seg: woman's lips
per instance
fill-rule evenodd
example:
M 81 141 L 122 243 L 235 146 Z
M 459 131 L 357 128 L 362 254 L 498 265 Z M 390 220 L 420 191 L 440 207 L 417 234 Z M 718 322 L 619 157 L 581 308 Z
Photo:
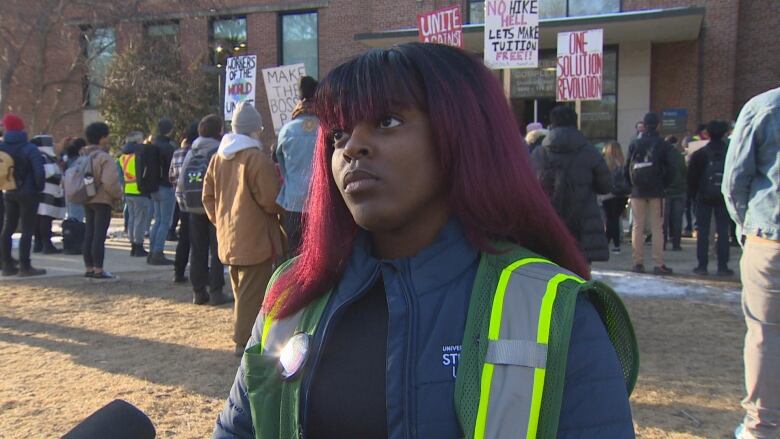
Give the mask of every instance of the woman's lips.
M 363 170 L 356 169 L 346 172 L 343 179 L 343 186 L 345 194 L 353 194 L 371 189 L 377 184 L 378 180 L 374 175 Z

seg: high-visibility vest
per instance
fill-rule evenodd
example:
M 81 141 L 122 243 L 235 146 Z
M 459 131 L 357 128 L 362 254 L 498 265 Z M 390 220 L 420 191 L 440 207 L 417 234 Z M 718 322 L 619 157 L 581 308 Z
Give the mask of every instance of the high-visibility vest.
M 136 172 L 136 154 L 122 154 L 118 160 L 123 173 L 124 183 L 124 193 L 127 195 L 142 195 L 138 187 Z
M 638 350 L 632 325 L 622 301 L 608 286 L 599 282 L 588 282 L 547 260 L 515 246 L 517 250 L 502 254 L 483 253 L 469 306 L 455 386 L 455 407 L 465 438 L 556 438 L 565 378 L 566 362 L 577 297 L 586 293 L 599 313 L 616 351 L 629 395 L 633 389 L 638 375 Z M 278 355 L 293 335 L 302 332 L 313 336 L 329 298 L 329 292 L 294 315 L 278 320 L 263 315 L 261 343 L 246 350 L 242 360 L 245 371 L 245 381 L 256 438 L 298 438 L 298 422 L 301 379 L 281 380 Z M 287 261 L 272 278 L 270 285 L 291 261 Z M 474 343 L 485 339 L 488 343 Z

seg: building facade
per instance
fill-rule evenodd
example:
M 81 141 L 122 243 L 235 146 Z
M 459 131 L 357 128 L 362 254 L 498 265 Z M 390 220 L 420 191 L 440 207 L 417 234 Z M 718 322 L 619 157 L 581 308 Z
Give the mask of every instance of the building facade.
M 113 56 L 142 38 L 171 38 L 181 46 L 182 62 L 204 61 L 204 68 L 219 69 L 230 54 L 257 54 L 258 69 L 303 61 L 308 74 L 320 78 L 341 62 L 372 47 L 387 47 L 398 42 L 416 41 L 416 15 L 450 5 L 460 5 L 463 12 L 465 49 L 481 53 L 485 1 L 465 0 L 400 0 L 389 2 L 362 0 L 260 0 L 200 0 L 183 2 L 147 0 L 135 12 L 102 26 L 84 18 L 89 11 L 73 12 L 59 24 L 61 33 L 42 50 L 26 50 L 20 55 L 25 62 L 11 75 L 2 75 L 5 111 L 11 110 L 36 121 L 36 127 L 48 126 L 55 136 L 78 135 L 89 122 L 100 118 L 100 80 Z M 555 101 L 555 37 L 558 31 L 604 28 L 604 91 L 602 101 L 582 102 L 582 129 L 593 142 L 617 140 L 625 144 L 634 133 L 634 125 L 649 109 L 663 114 L 665 132 L 680 135 L 713 118 L 735 119 L 740 108 L 751 96 L 780 85 L 780 48 L 771 42 L 772 31 L 780 27 L 780 3 L 776 0 L 539 0 L 541 45 L 539 69 L 511 69 L 505 85 L 520 128 L 535 120 L 544 122 Z M 258 80 L 257 105 L 268 127 L 272 124 L 265 93 Z M 7 7 L 45 4 L 47 0 L 3 0 Z M 78 56 L 89 60 L 73 81 L 73 71 L 67 69 Z M 7 59 L 0 58 L 0 73 L 7 72 Z M 273 142 L 273 130 L 266 130 L 264 141 Z M 41 83 L 58 83 L 62 86 L 41 88 Z M 34 69 L 42 63 L 59 68 Z M 84 38 L 85 28 L 91 31 L 88 42 Z

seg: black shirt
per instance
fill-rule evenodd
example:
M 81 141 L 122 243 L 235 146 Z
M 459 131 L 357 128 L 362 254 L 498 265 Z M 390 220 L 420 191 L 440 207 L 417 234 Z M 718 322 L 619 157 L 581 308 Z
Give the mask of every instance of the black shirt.
M 365 295 L 347 307 L 339 319 L 332 323 L 321 353 L 317 369 L 313 370 L 306 418 L 308 439 L 387 438 L 386 383 L 386 367 L 388 312 L 384 288 L 381 278 Z

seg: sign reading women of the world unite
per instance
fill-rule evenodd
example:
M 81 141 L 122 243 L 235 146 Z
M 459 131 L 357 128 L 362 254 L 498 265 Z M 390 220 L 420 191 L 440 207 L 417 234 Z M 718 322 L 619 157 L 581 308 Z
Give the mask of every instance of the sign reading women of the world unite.
M 492 69 L 513 68 L 536 68 L 538 64 L 539 32 L 539 19 L 538 0 L 486 0 L 485 5 L 484 44 L 484 60 L 486 65 Z
M 247 56 L 231 57 L 226 60 L 224 119 L 231 122 L 233 112 L 238 104 L 243 101 L 247 101 L 254 105 L 256 97 L 256 86 L 257 58 L 255 55 Z
M 557 38 L 556 99 L 559 102 L 571 101 L 598 100 L 602 99 L 603 75 L 603 29 L 567 32 L 559 33 Z

